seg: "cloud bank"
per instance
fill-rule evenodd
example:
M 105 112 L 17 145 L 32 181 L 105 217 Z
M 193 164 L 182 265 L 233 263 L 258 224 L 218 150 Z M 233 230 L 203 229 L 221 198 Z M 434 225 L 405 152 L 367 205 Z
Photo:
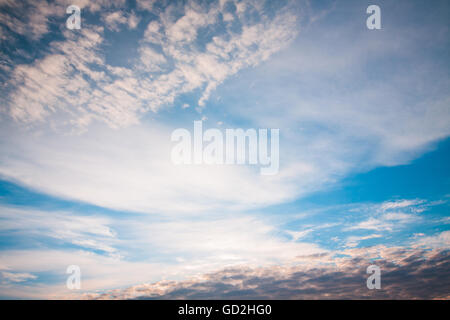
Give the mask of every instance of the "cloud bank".
M 410 248 L 377 246 L 360 249 L 350 249 L 340 253 L 347 257 L 336 258 L 331 254 L 323 254 L 299 257 L 305 265 L 281 266 L 262 268 L 235 267 L 208 274 L 197 278 L 185 281 L 164 281 L 156 283 L 140 285 L 121 290 L 115 290 L 102 294 L 85 295 L 89 299 L 289 299 L 450 299 L 450 253 L 448 249 L 425 250 L 418 248 Z M 366 280 L 369 276 L 365 271 L 369 265 L 377 265 L 381 270 L 381 290 L 369 290 L 366 285 Z

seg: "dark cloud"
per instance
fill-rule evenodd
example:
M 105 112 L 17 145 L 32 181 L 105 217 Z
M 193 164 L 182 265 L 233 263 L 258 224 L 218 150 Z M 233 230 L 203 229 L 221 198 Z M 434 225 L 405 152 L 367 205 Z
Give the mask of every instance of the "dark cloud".
M 388 248 L 381 246 L 367 249 L 353 249 L 345 251 L 346 257 L 337 257 L 330 255 L 318 257 L 302 257 L 301 264 L 294 266 L 277 266 L 262 268 L 234 267 L 208 274 L 198 280 L 162 282 L 137 286 L 96 296 L 89 295 L 88 298 L 113 299 L 135 298 L 140 299 L 446 299 L 450 298 L 450 251 L 441 249 L 401 248 Z M 366 281 L 369 276 L 366 272 L 367 266 L 375 264 L 381 268 L 381 290 L 369 290 L 366 285 Z

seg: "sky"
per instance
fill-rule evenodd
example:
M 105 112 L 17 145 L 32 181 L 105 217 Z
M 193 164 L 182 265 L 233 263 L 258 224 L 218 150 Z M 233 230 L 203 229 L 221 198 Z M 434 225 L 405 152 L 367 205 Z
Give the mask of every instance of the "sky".
M 416 0 L 331 1 L 281 0 L 156 1 L 152 0 L 88 0 L 24 1 L 0 0 L 0 299 L 133 299 L 226 298 L 241 299 L 450 299 L 450 178 L 449 2 Z M 171 161 L 172 133 L 180 127 L 193 133 L 194 121 L 202 121 L 203 129 L 279 129 L 279 171 L 273 175 L 261 175 L 258 165 L 176 164 Z M 368 290 L 366 267 L 377 264 L 381 271 L 381 290 Z M 367 29 L 367 6 L 378 5 L 381 11 L 381 29 Z M 69 29 L 66 25 L 68 5 L 80 7 L 81 29 Z M 71 264 L 81 269 L 81 288 L 74 290 L 66 285 Z

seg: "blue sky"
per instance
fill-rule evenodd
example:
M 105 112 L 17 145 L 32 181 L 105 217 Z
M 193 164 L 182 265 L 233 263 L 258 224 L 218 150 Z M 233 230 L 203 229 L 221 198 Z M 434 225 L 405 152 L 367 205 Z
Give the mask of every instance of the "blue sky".
M 20 3 L 0 0 L 1 77 L 0 96 L 0 298 L 115 298 L 160 297 L 211 297 L 285 298 L 288 291 L 296 298 L 387 298 L 449 298 L 450 286 L 437 280 L 446 277 L 449 270 L 450 123 L 448 1 L 401 1 L 129 1 L 32 1 Z M 170 159 L 172 131 L 178 128 L 192 129 L 195 120 L 202 120 L 204 128 L 280 128 L 280 170 L 276 176 L 261 176 L 255 167 L 238 165 L 174 165 Z M 369 292 L 365 284 L 365 267 L 378 259 L 387 288 L 380 293 Z M 79 264 L 82 274 L 82 290 L 66 289 L 66 267 Z M 72 3 L 81 7 L 81 30 L 67 30 L 65 9 Z M 371 3 L 381 6 L 382 30 L 368 30 L 366 9 Z M 414 263 L 422 263 L 424 272 L 415 276 L 429 284 L 420 290 L 408 284 Z M 267 291 L 267 274 L 290 280 L 294 285 Z M 333 290 L 343 280 L 329 266 L 348 274 L 353 289 Z M 226 283 L 227 270 L 254 283 Z M 312 293 L 301 286 L 314 280 L 319 291 Z M 195 285 L 200 282 L 211 285 L 200 293 Z M 429 281 L 429 272 L 435 274 L 436 281 Z M 301 281 L 293 276 L 305 272 Z

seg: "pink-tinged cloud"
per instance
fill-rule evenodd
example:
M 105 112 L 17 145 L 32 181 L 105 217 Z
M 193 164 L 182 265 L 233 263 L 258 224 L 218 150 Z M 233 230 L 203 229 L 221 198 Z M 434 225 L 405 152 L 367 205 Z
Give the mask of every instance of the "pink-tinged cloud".
M 115 290 L 102 294 L 88 294 L 83 298 L 96 299 L 450 299 L 450 253 L 448 249 L 431 249 L 376 246 L 362 249 L 350 249 L 342 252 L 343 256 L 336 257 L 328 253 L 298 257 L 296 265 L 275 266 L 262 268 L 238 267 L 229 268 L 184 281 L 163 281 L 155 283 L 138 285 L 122 290 Z M 369 275 L 366 271 L 369 265 L 375 265 L 381 268 L 381 289 L 368 290 L 366 282 Z

